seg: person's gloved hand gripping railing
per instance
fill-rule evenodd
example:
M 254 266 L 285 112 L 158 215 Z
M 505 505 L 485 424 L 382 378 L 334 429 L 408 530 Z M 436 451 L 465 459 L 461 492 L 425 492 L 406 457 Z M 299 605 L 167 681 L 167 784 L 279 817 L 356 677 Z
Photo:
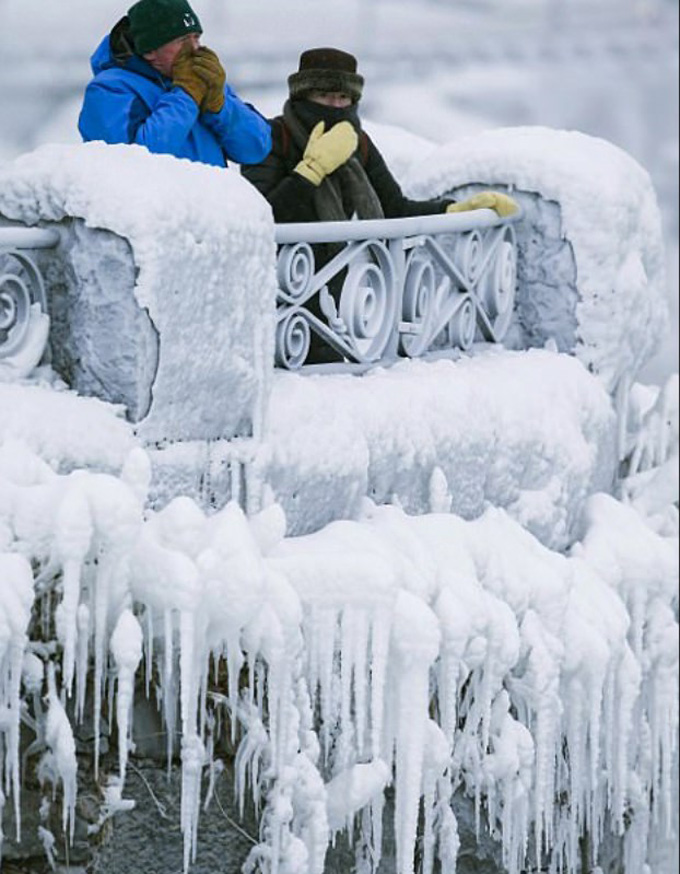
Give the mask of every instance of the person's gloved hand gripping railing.
M 446 213 L 452 213 L 463 212 L 486 208 L 492 209 L 501 217 L 507 217 L 517 212 L 519 208 L 515 200 L 509 196 L 500 192 L 490 191 L 483 191 L 463 201 L 447 205 Z

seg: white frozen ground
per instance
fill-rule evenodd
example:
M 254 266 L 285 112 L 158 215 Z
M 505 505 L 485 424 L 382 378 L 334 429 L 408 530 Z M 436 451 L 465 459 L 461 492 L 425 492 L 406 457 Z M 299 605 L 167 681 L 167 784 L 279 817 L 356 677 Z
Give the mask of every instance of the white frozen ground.
M 486 803 L 502 825 L 506 868 L 520 871 L 529 822 L 538 843 L 545 837 L 574 871 L 578 829 L 587 822 L 595 841 L 607 807 L 615 830 L 633 813 L 626 843 L 626 874 L 670 874 L 677 866 L 677 629 L 678 590 L 677 377 L 660 388 L 633 385 L 626 448 L 632 466 L 617 495 L 595 494 L 584 503 L 580 536 L 563 552 L 549 549 L 520 523 L 552 511 L 563 482 L 525 495 L 513 513 L 491 507 L 471 522 L 449 513 L 451 483 L 439 470 L 429 482 L 430 514 L 407 516 L 397 504 L 379 507 L 366 500 L 359 515 L 302 538 L 285 538 L 285 518 L 275 502 L 248 520 L 233 504 L 209 517 L 185 497 L 154 514 L 145 509 L 149 462 L 131 428 L 112 407 L 70 394 L 45 370 L 21 385 L 0 385 L 0 656 L 6 804 L 18 796 L 18 697 L 40 690 L 48 651 L 25 638 L 32 605 L 60 574 L 62 590 L 57 622 L 62 683 L 83 709 L 88 640 L 95 655 L 95 710 L 100 707 L 107 658 L 117 669 L 117 723 L 129 726 L 133 673 L 159 659 L 170 719 L 172 672 L 180 670 L 185 865 L 195 850 L 198 798 L 205 761 L 201 693 L 209 651 L 224 655 L 234 678 L 244 657 L 253 667 L 249 692 L 235 709 L 247 735 L 238 755 L 242 789 L 267 767 L 276 775 L 265 812 L 271 842 L 280 840 L 281 874 L 319 874 L 329 835 L 364 807 L 364 839 L 378 845 L 382 795 L 396 751 L 398 874 L 409 872 L 419 794 L 425 795 L 425 871 L 435 846 L 448 874 L 454 874 L 458 827 L 447 805 L 453 775 Z M 615 417 L 604 387 L 573 359 L 538 350 L 545 379 L 564 386 L 563 418 L 533 402 L 536 385 L 509 377 L 504 424 L 536 463 L 553 447 L 566 464 L 588 464 L 592 448 L 583 434 L 605 431 Z M 328 18 L 349 45 L 362 45 L 358 21 L 394 48 L 399 21 L 438 50 L 449 50 L 442 23 L 450 15 L 441 3 L 329 3 Z M 41 62 L 53 77 L 56 55 L 72 78 L 73 53 L 116 16 L 105 5 L 71 4 L 82 16 L 76 36 L 52 5 L 41 8 L 41 30 L 32 27 Z M 42 778 L 64 788 L 64 828 L 72 828 L 76 762 L 70 728 L 50 669 Z M 430 72 L 411 83 L 383 81 L 387 98 L 375 121 L 404 123 L 403 101 L 428 85 L 442 127 L 411 129 L 425 138 L 448 140 L 463 117 L 447 106 L 449 76 Z M 381 408 L 409 375 L 377 374 L 376 409 L 365 403 L 360 420 L 335 421 L 338 446 L 356 446 L 357 437 L 369 437 L 378 456 L 402 435 L 375 430 Z M 221 15 L 243 70 L 258 68 L 249 36 L 277 6 L 251 3 L 248 10 L 211 5 L 216 20 Z M 507 45 L 507 28 L 495 23 L 484 70 L 467 58 L 474 97 L 493 92 L 491 79 L 528 82 L 522 59 L 492 71 L 494 50 Z M 265 68 L 288 69 L 275 53 L 288 46 L 296 57 L 301 36 L 291 34 L 292 3 L 286 27 L 267 27 L 258 43 Z M 32 4 L 6 1 L 0 65 L 6 63 L 7 33 L 27 32 Z M 311 701 L 317 694 L 324 725 L 340 725 L 339 746 L 311 732 Z M 30 107 L 24 107 L 25 138 L 4 140 L 6 158 L 50 136 L 29 128 Z M 254 661 L 257 655 L 269 665 L 268 733 L 262 729 L 262 687 Z M 471 360 L 477 382 L 500 377 L 491 357 Z M 412 155 L 414 143 L 387 131 L 383 139 L 394 152 Z M 271 427 L 286 430 L 285 405 L 275 388 Z M 588 190 L 573 193 L 572 216 L 591 215 Z M 672 60 L 649 59 L 649 80 L 663 82 Z M 475 419 L 479 398 L 472 390 L 461 401 L 461 418 Z M 479 15 L 471 6 L 464 15 L 465 33 L 479 39 Z M 573 800 L 571 810 L 553 808 L 552 798 L 565 789 Z M 661 361 L 658 382 L 678 368 L 670 356 Z M 413 442 L 414 457 L 428 451 L 425 430 Z M 119 784 L 111 786 L 110 805 L 125 808 Z M 333 649 L 343 652 L 341 675 L 333 679 Z M 331 42 L 319 23 L 306 40 Z M 652 6 L 631 3 L 625 15 L 645 15 Z M 120 773 L 124 776 L 128 748 L 121 730 Z M 439 725 L 428 716 L 429 694 L 437 700 Z M 532 22 L 539 4 L 516 4 Z M 509 405 L 532 409 L 525 419 L 513 417 Z M 530 357 L 515 352 L 507 358 L 521 368 Z M 52 129 L 58 140 L 73 106 Z M 540 59 L 530 57 L 532 75 L 541 80 Z M 178 665 L 171 659 L 173 635 L 182 654 Z M 306 446 L 324 464 L 322 446 Z M 334 376 L 339 397 L 347 380 Z M 502 455 L 496 478 L 507 477 Z M 41 569 L 35 588 L 31 566 Z M 443 419 L 432 432 L 447 433 Z M 618 192 L 622 204 L 634 193 Z M 35 86 L 41 72 L 26 76 Z

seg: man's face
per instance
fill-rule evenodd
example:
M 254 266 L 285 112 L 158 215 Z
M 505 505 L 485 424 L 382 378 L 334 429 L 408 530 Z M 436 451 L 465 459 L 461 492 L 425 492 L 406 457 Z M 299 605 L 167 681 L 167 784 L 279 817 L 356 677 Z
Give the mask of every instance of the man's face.
M 350 106 L 352 101 L 350 96 L 343 92 L 333 92 L 311 91 L 306 97 L 311 101 L 326 106 L 338 108 L 346 108 Z
M 200 47 L 200 34 L 195 33 L 191 33 L 171 41 L 150 52 L 146 53 L 143 57 L 153 68 L 162 74 L 170 78 L 172 77 L 172 69 L 176 59 L 180 52 L 184 49 L 188 51 L 194 52 Z

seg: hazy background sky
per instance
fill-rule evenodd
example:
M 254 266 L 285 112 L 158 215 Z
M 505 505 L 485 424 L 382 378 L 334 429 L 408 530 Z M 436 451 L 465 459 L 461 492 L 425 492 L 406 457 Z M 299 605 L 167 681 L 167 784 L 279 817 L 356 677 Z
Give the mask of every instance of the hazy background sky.
M 650 172 L 662 209 L 668 257 L 668 287 L 674 327 L 666 345 L 643 376 L 656 382 L 678 366 L 678 0 L 316 0 L 193 0 L 204 27 L 204 41 L 220 52 L 232 86 L 269 116 L 278 112 L 286 96 L 286 76 L 296 69 L 300 50 L 316 45 L 334 45 L 355 52 L 366 81 L 361 111 L 366 120 L 396 125 L 437 143 L 486 128 L 529 124 L 579 130 L 608 139 L 627 150 Z M 10 159 L 45 142 L 78 142 L 76 123 L 82 92 L 89 77 L 89 54 L 130 4 L 105 0 L 0 0 L 0 160 Z

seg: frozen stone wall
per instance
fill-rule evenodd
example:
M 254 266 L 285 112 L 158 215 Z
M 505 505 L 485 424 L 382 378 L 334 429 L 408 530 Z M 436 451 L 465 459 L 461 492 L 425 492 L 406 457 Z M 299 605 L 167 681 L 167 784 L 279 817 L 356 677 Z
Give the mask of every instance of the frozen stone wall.
M 98 397 L 106 401 L 124 406 L 131 421 L 138 422 L 148 414 L 152 400 L 152 389 L 158 366 L 159 336 L 147 311 L 139 305 L 134 294 L 136 273 L 132 249 L 128 241 L 109 231 L 89 228 L 79 219 L 68 219 L 58 225 L 61 241 L 56 250 L 41 254 L 38 260 L 48 289 L 51 324 L 49 339 L 52 366 L 68 385 L 80 394 Z

